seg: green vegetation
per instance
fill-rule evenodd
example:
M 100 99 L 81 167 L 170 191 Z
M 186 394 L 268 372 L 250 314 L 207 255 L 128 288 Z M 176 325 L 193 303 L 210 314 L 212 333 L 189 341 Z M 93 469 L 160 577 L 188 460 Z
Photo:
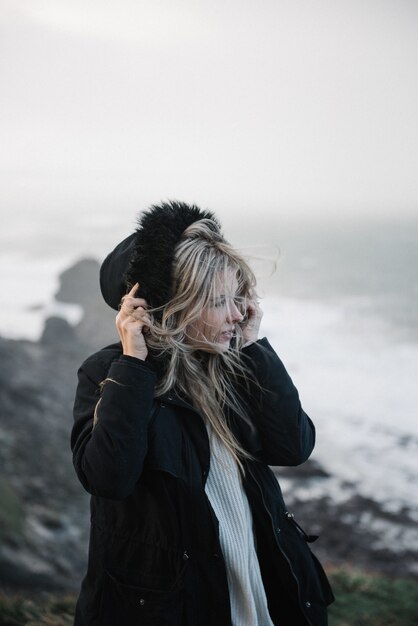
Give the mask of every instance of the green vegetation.
M 0 626 L 72 626 L 74 618 L 75 596 L 71 594 L 56 596 L 51 596 L 43 600 L 33 600 L 25 599 L 23 595 L 2 595 L 0 592 Z
M 374 575 L 346 568 L 329 571 L 329 575 L 337 600 L 330 608 L 330 626 L 418 626 L 418 585 L 415 579 L 390 579 L 380 575 Z M 28 599 L 21 595 L 5 595 L 0 593 L 0 626 L 72 626 L 76 598 L 73 594 L 47 596 L 38 600 Z
M 330 606 L 329 617 L 330 626 L 418 626 L 418 585 L 416 580 L 410 579 L 392 579 L 345 568 L 328 572 L 337 602 Z
M 0 540 L 4 539 L 7 535 L 14 534 L 19 534 L 22 532 L 24 520 L 24 513 L 23 508 L 18 497 L 11 486 L 4 479 L 0 477 Z

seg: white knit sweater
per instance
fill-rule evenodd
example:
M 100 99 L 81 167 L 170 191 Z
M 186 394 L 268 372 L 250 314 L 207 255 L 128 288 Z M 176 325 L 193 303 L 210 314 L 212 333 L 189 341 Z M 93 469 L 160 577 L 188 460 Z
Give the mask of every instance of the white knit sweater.
M 254 542 L 252 515 L 242 483 L 237 463 L 230 452 L 215 433 L 208 426 L 211 448 L 210 471 L 204 488 L 219 522 L 220 543 L 226 566 L 233 626 L 274 626 L 268 611 L 267 602 Z

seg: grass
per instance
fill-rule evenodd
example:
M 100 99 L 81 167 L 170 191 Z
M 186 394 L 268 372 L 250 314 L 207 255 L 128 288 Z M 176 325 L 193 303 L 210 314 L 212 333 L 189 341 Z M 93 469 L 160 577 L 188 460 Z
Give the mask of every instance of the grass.
M 347 568 L 331 570 L 329 576 L 337 600 L 329 609 L 329 626 L 418 626 L 418 585 L 415 579 L 390 579 L 381 575 L 371 574 Z M 0 592 L 0 626 L 72 626 L 76 597 L 71 594 L 42 596 L 38 599 L 27 599 L 22 594 L 6 595 Z
M 416 580 L 410 579 L 392 579 L 379 575 L 368 574 L 360 571 L 345 568 L 329 572 L 330 579 L 337 601 L 329 608 L 329 626 L 418 626 L 418 584 Z
M 59 595 L 51 595 L 46 598 L 37 600 L 29 599 L 25 598 L 22 594 L 8 595 L 2 595 L 0 592 L 0 626 L 72 626 L 74 618 L 74 609 L 76 600 L 75 596 L 71 594 Z

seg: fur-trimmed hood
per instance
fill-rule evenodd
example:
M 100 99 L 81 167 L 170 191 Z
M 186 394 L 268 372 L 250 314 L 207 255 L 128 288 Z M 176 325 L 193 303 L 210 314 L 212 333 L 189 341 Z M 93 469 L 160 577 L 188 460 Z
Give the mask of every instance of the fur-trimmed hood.
M 155 205 L 138 216 L 136 231 L 121 242 L 115 248 L 105 259 L 100 270 L 100 285 L 103 298 L 110 307 L 117 310 L 122 298 L 137 281 L 139 288 L 136 295 L 147 300 L 148 305 L 153 308 L 163 306 L 171 299 L 173 286 L 173 265 L 175 249 L 187 227 L 202 219 L 211 219 L 220 227 L 219 223 L 213 213 L 182 202 L 171 201 Z

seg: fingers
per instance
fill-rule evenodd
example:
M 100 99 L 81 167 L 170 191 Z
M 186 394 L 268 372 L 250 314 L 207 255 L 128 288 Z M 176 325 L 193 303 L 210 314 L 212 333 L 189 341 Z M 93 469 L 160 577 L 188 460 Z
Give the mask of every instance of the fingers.
M 127 319 L 132 320 L 139 323 L 143 330 L 144 331 L 148 330 L 151 324 L 151 320 L 146 310 L 142 307 L 138 307 L 134 309 L 134 310 Z
M 135 297 L 135 293 L 136 293 L 139 287 L 139 283 L 135 283 L 131 289 L 126 295 L 122 297 L 121 302 L 119 306 L 119 311 L 129 316 L 130 315 L 132 316 L 133 312 L 140 308 L 145 310 L 148 305 L 145 299 Z
M 134 297 L 135 294 L 139 287 L 139 283 L 138 282 L 134 284 L 131 289 L 128 293 L 127 295 L 133 297 Z
M 255 297 L 248 301 L 246 311 L 246 316 L 241 325 L 243 339 L 245 343 L 257 341 L 260 326 L 263 313 L 258 301 Z
M 147 344 L 144 336 L 149 332 L 152 322 L 147 310 L 149 306 L 144 298 L 136 298 L 135 295 L 139 287 L 137 282 L 121 300 L 118 313 L 115 320 L 116 325 L 121 341 L 123 350 L 123 354 L 133 356 L 145 360 L 148 353 Z
M 252 317 L 256 314 L 257 310 L 257 306 L 255 302 L 253 301 L 252 301 L 248 303 L 247 308 L 247 315 L 248 317 Z
M 131 323 L 133 322 L 138 323 L 139 326 L 151 326 L 151 320 L 146 308 L 143 306 L 133 306 L 124 303 L 117 316 L 116 317 L 117 323 L 122 324 Z
M 116 317 L 116 325 L 120 328 L 130 329 L 143 332 L 147 332 L 152 323 L 147 311 L 148 305 L 146 300 L 142 298 L 136 298 L 135 295 L 139 287 L 139 283 L 135 283 L 127 294 L 122 297 L 119 307 L 119 311 Z
M 258 301 L 257 300 L 253 300 L 248 303 L 247 310 L 247 318 L 250 319 L 257 317 L 262 317 L 263 313 L 260 306 Z

